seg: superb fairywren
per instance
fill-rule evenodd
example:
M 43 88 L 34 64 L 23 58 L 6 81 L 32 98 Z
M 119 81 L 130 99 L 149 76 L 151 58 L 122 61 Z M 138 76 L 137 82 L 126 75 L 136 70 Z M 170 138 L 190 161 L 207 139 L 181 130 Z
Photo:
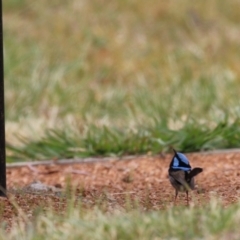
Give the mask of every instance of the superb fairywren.
M 187 205 L 188 203 L 188 192 L 190 189 L 194 190 L 194 177 L 198 174 L 202 172 L 204 170 L 201 168 L 195 168 L 191 169 L 191 167 L 187 158 L 183 153 L 177 152 L 173 149 L 175 155 L 174 155 L 169 167 L 168 173 L 170 182 L 175 189 L 176 190 L 174 203 L 176 200 L 178 195 L 178 191 L 184 191 L 186 192 L 187 200 Z

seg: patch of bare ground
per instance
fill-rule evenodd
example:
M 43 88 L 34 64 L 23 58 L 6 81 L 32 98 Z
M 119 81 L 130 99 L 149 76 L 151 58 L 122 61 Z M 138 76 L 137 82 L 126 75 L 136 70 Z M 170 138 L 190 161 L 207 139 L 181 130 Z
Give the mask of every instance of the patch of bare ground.
M 167 174 L 172 155 L 167 155 L 135 157 L 129 160 L 113 160 L 101 162 L 66 164 L 60 164 L 56 163 L 45 165 L 33 165 L 29 164 L 19 167 L 7 167 L 7 182 L 9 199 L 1 198 L 1 205 L 2 219 L 8 222 L 10 227 L 12 219 L 19 216 L 19 209 L 24 212 L 25 216 L 33 216 L 38 208 L 47 209 L 50 203 L 56 211 L 64 211 L 66 204 L 66 190 L 69 183 L 75 190 L 76 200 L 89 207 L 99 204 L 105 206 L 107 210 L 126 207 L 126 202 L 135 203 L 143 209 L 162 209 L 172 207 L 175 191 L 169 183 Z M 200 153 L 186 154 L 190 161 L 191 167 L 201 167 L 205 170 L 196 177 L 196 189 L 190 193 L 190 203 L 197 206 L 207 204 L 212 195 L 217 198 L 226 206 L 239 200 L 240 194 L 240 151 L 238 152 Z M 30 184 L 36 181 L 40 181 L 44 189 L 33 191 L 29 188 Z M 186 205 L 185 198 L 185 194 L 180 194 L 176 205 Z M 17 204 L 20 208 L 16 208 L 13 204 Z

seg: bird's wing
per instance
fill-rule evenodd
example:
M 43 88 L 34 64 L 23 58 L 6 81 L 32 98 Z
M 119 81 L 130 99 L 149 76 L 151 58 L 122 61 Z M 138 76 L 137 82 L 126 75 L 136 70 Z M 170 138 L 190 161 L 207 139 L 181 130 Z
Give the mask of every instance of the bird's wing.
M 169 171 L 169 175 L 173 178 L 178 182 L 184 186 L 188 185 L 187 184 L 186 180 L 185 179 L 185 172 L 180 170 L 178 171 Z

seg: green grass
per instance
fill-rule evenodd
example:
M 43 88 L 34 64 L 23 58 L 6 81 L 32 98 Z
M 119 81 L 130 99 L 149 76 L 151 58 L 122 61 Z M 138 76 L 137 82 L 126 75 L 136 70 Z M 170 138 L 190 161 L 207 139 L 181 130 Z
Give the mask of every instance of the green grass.
M 201 151 L 226 148 L 240 147 L 240 121 L 238 120 L 230 124 L 225 121 L 221 122 L 214 127 L 207 127 L 204 123 L 202 125 L 190 120 L 183 128 L 175 131 L 169 129 L 157 123 L 152 127 L 141 127 L 136 131 L 130 129 L 125 131 L 113 128 L 101 127 L 99 128 L 92 126 L 85 132 L 74 133 L 70 130 L 48 130 L 45 135 L 39 140 L 21 138 L 22 145 L 17 147 L 9 144 L 7 144 L 8 149 L 13 151 L 15 155 L 8 156 L 9 161 L 29 159 L 35 160 L 44 159 L 54 159 L 97 156 L 119 156 L 149 153 L 156 154 L 169 151 L 172 145 L 178 149 L 182 149 L 186 152 L 197 151 Z
M 8 145 L 8 159 L 41 159 L 55 157 L 70 157 L 95 155 L 130 154 L 165 151 L 172 145 L 183 151 L 193 151 L 205 149 L 238 147 L 239 116 L 240 62 L 239 33 L 239 1 L 224 2 L 216 0 L 196 2 L 186 0 L 179 2 L 171 0 L 165 3 L 153 0 L 147 2 L 142 0 L 137 1 L 131 0 L 110 2 L 104 0 L 80 1 L 48 1 L 44 0 L 39 2 L 10 0 L 3 2 L 4 29 L 5 79 L 6 118 L 6 133 Z
M 73 208 L 71 204 L 67 211 L 62 214 L 57 214 L 56 212 L 49 210 L 44 213 L 40 211 L 34 215 L 32 221 L 28 221 L 27 215 L 22 220 L 16 221 L 9 233 L 4 233 L 4 228 L 0 228 L 1 239 L 34 239 L 38 240 L 43 239 L 94 239 L 117 240 L 144 239 L 200 239 L 240 239 L 239 231 L 240 209 L 240 204 L 235 204 L 228 207 L 224 207 L 216 201 L 212 200 L 209 205 L 201 207 L 177 207 L 156 211 L 142 211 L 135 209 L 123 210 L 115 210 L 112 212 L 105 212 L 96 207 L 92 210 L 85 211 L 81 206 Z

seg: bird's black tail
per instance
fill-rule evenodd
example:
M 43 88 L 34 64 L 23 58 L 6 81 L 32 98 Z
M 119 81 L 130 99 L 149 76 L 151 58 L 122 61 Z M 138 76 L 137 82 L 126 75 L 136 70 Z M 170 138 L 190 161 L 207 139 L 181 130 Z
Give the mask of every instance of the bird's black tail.
M 190 179 L 194 177 L 203 171 L 203 169 L 201 168 L 196 168 L 192 169 L 188 176 Z

